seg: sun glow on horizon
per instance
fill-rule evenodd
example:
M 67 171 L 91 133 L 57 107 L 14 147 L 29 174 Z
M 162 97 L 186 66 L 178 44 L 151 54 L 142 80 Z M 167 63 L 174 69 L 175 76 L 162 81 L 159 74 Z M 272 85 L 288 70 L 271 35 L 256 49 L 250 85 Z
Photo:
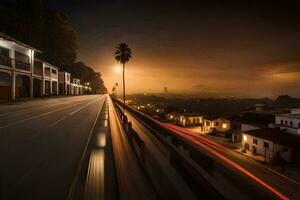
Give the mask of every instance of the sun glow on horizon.
M 114 71 L 118 73 L 122 72 L 122 69 L 120 65 L 116 65 L 114 68 Z

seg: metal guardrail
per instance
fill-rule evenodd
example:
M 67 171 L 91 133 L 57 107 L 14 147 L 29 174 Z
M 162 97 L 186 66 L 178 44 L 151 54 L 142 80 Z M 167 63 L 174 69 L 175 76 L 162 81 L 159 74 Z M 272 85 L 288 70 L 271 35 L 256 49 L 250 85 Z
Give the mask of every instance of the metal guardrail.
M 132 114 L 171 152 L 171 162 L 175 164 L 184 175 L 184 178 L 191 182 L 190 186 L 195 189 L 196 193 L 200 185 L 208 193 L 213 195 L 212 199 L 232 198 L 232 194 L 234 194 L 236 199 L 251 198 L 275 198 L 274 194 L 269 190 L 263 190 L 262 186 L 254 182 L 250 179 L 245 180 L 245 174 L 233 169 L 231 166 L 223 162 L 209 153 L 206 149 L 200 150 L 198 145 L 193 142 L 189 141 L 185 138 L 176 134 L 172 131 L 162 126 L 150 117 L 131 107 L 126 104 L 126 110 Z M 123 107 L 123 103 L 115 99 L 113 101 Z M 199 196 L 204 195 L 201 192 Z
M 207 195 L 208 195 L 213 199 L 223 199 L 223 196 L 209 183 L 205 179 L 195 166 L 194 163 L 187 161 L 187 157 L 192 157 L 200 162 L 196 162 L 207 169 L 208 173 L 213 173 L 214 165 L 213 159 L 208 156 L 198 154 L 190 148 L 187 152 L 186 147 L 187 149 L 186 142 L 176 137 L 168 131 L 158 125 L 152 121 L 143 114 L 126 105 L 126 110 L 135 116 L 166 148 L 170 153 L 170 161 L 175 168 L 182 174 L 189 184 L 189 185 L 193 190 L 199 197 Z M 114 103 L 120 106 L 114 106 L 122 113 L 121 105 L 124 105 L 120 102 L 112 98 Z M 204 190 L 207 193 L 204 195 L 203 193 Z M 201 187 L 201 190 L 198 188 Z
M 127 136 L 129 143 L 132 147 L 134 151 L 137 156 L 140 163 L 144 168 L 145 166 L 145 145 L 144 141 L 143 141 L 132 127 L 132 126 L 131 122 L 129 122 L 127 117 L 119 106 L 115 104 L 115 101 L 113 101 L 115 106 L 115 109 L 118 115 L 122 121 L 122 124 Z

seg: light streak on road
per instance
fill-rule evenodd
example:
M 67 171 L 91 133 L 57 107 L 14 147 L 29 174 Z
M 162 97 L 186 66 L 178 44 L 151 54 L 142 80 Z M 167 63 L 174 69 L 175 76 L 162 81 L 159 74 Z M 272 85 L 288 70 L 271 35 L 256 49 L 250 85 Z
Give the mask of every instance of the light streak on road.
M 260 179 L 250 172 L 236 163 L 224 156 L 218 152 L 212 149 L 213 148 L 217 146 L 222 146 L 218 144 L 216 145 L 214 142 L 210 141 L 206 141 L 209 140 L 205 138 L 205 140 L 201 138 L 202 139 L 198 138 L 200 140 L 198 140 L 194 137 L 189 137 L 189 139 L 193 141 L 203 148 L 204 149 L 211 153 L 213 155 L 219 158 L 229 164 L 243 173 L 250 178 L 254 180 L 263 186 L 268 189 L 276 195 L 282 199 L 286 200 L 290 199 L 283 194 L 271 186 L 267 184 L 267 183 Z M 160 125 L 161 125 L 175 133 L 182 136 L 181 132 L 184 132 L 183 131 L 179 129 L 179 130 L 176 128 L 172 128 L 171 126 L 167 126 L 167 125 L 160 122 L 159 121 Z M 187 132 L 185 131 L 184 131 L 185 134 Z M 206 144 L 203 142 L 207 142 Z M 156 120 L 155 120 L 156 122 L 158 121 Z
M 182 136 L 187 139 L 196 143 L 202 148 L 206 150 L 213 155 L 224 161 L 232 166 L 244 174 L 248 177 L 260 184 L 267 189 L 282 199 L 286 200 L 290 199 L 289 198 L 262 180 L 260 179 L 250 172 L 236 163 L 214 150 L 216 148 L 222 149 L 223 150 L 228 151 L 226 148 L 221 145 L 202 137 L 201 138 L 193 136 L 194 135 L 190 133 L 186 130 L 182 130 L 182 128 L 177 127 L 173 127 L 176 125 L 172 125 L 165 123 L 163 123 L 157 120 L 138 111 L 136 111 L 142 114 L 146 117 L 152 121 L 169 130 L 170 130 L 178 135 Z

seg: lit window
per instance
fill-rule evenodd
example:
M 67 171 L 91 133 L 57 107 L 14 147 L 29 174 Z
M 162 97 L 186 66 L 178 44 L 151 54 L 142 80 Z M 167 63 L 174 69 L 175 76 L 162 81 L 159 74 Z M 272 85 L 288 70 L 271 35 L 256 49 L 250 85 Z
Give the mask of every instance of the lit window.
M 223 129 L 226 129 L 227 128 L 227 124 L 223 123 L 222 126 Z
M 243 141 L 246 142 L 247 140 L 247 136 L 245 135 L 243 135 Z

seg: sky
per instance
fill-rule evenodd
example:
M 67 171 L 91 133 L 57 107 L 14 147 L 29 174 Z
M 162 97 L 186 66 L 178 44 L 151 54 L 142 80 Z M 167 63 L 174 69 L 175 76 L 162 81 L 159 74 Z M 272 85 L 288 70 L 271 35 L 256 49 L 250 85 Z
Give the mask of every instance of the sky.
M 248 97 L 273 97 L 283 94 L 300 97 L 300 2 L 294 1 L 247 1 L 207 1 L 175 0 L 171 1 L 113 0 L 104 0 L 66 1 L 53 0 L 49 1 L 51 7 L 68 13 L 80 39 L 80 49 L 79 58 L 101 73 L 109 92 L 117 81 L 121 87 L 123 75 L 115 70 L 117 63 L 114 59 L 113 54 L 118 43 L 125 42 L 132 48 L 133 57 L 126 67 L 126 86 L 128 93 L 163 92 L 164 87 L 167 87 L 169 92 L 176 93 L 219 94 Z

